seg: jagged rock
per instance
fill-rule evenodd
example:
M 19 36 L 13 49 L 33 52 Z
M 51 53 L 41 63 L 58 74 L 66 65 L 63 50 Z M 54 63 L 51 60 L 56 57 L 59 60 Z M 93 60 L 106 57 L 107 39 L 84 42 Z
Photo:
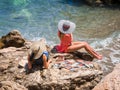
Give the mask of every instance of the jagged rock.
M 21 85 L 12 81 L 1 81 L 0 84 L 0 90 L 28 90 L 28 89 Z
M 3 48 L 12 46 L 15 47 L 20 47 L 24 46 L 25 40 L 21 35 L 21 33 L 17 30 L 13 30 L 6 35 L 1 37 L 0 40 L 0 49 Z
M 120 0 L 85 0 L 88 5 L 93 6 L 100 6 L 109 5 L 120 4 Z
M 19 64 L 18 65 L 19 68 L 24 68 L 27 63 L 27 60 L 20 60 Z
M 0 50 L 2 47 L 3 49 L 5 45 L 4 44 L 0 39 Z
M 30 73 L 29 71 L 28 73 L 27 60 L 28 51 L 33 42 L 27 41 L 25 41 L 21 36 L 19 31 L 13 30 L 5 36 L 4 36 L 0 39 L 1 43 L 0 41 L 1 48 L 5 47 L 9 47 L 8 48 L 0 49 L 0 81 L 2 81 L 4 82 L 0 82 L 0 88 L 10 90 L 14 89 L 14 88 L 18 90 L 25 90 L 27 89 L 22 89 L 16 86 L 17 87 L 14 87 L 17 83 L 23 86 L 24 88 L 24 86 L 29 90 L 87 90 L 85 89 L 90 90 L 101 80 L 102 74 L 103 72 L 98 68 L 98 64 L 91 62 L 93 59 L 94 58 L 89 55 L 90 54 L 78 52 L 70 53 L 63 53 L 65 54 L 57 53 L 53 53 L 51 52 L 51 48 L 48 46 L 46 46 L 48 50 L 50 53 L 50 58 L 52 61 L 53 62 L 49 65 L 49 69 L 40 68 L 39 66 L 34 66 Z M 8 82 L 10 81 L 14 81 L 14 83 L 12 82 Z M 10 85 L 14 84 L 13 85 L 13 86 Z
M 85 0 L 87 4 L 91 6 L 95 5 L 96 0 Z
M 0 63 L 0 71 L 6 70 L 8 68 L 9 64 L 9 59 L 3 59 Z
M 95 87 L 93 90 L 120 90 L 120 64 L 117 64 L 113 71 L 111 73 L 104 77 L 102 81 L 96 86 Z
M 0 70 L 0 81 L 13 81 L 20 84 L 20 85 L 24 86 L 29 90 L 90 90 L 100 81 L 102 77 L 102 73 L 103 73 L 100 69 L 96 68 L 96 66 L 98 67 L 95 63 L 88 60 L 87 61 L 79 59 L 78 55 L 71 53 L 66 53 L 62 54 L 58 53 L 54 54 L 50 52 L 50 58 L 52 61 L 53 62 L 49 65 L 49 69 L 42 69 L 39 67 L 34 66 L 31 73 L 27 73 L 27 64 L 26 64 L 28 52 L 28 48 L 26 46 L 19 48 L 11 47 L 5 48 L 0 50 L 0 63 L 2 63 L 4 62 L 6 66 Z M 59 58 L 64 57 L 62 60 Z M 31 46 L 29 45 L 27 44 L 27 46 Z M 31 44 L 30 42 L 29 44 Z M 21 62 L 22 60 L 22 64 Z

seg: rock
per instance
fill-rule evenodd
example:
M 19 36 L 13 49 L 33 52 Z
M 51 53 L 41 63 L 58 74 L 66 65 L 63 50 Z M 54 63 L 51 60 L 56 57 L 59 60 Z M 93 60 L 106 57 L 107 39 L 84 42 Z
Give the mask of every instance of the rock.
M 117 3 L 119 5 L 120 4 L 120 0 L 85 0 L 88 5 L 93 6 L 101 6 L 108 5 L 112 5 L 116 4 L 117 7 Z
M 9 65 L 9 62 L 0 62 L 0 70 L 1 72 L 7 69 Z
M 85 0 L 88 5 L 93 6 L 95 4 L 96 0 Z
M 96 0 L 95 2 L 95 6 L 103 6 L 103 2 L 100 0 Z
M 96 86 L 95 87 L 93 90 L 120 90 L 120 64 L 117 64 L 113 71 L 111 73 L 104 77 L 102 81 Z
M 5 45 L 4 44 L 1 39 L 0 41 L 0 50 L 2 47 L 3 49 Z
M 0 90 L 28 90 L 28 89 L 21 85 L 12 81 L 1 81 L 0 84 Z
M 27 63 L 27 60 L 20 60 L 19 63 L 18 67 L 23 68 L 24 68 Z M 27 59 L 27 58 L 26 57 L 26 59 Z
M 108 5 L 113 5 L 111 4 L 115 1 L 113 0 L 103 0 L 104 3 Z
M 1 37 L 0 40 L 0 48 L 11 47 L 9 46 L 16 47 L 20 47 L 24 46 L 25 40 L 21 35 L 19 31 L 17 30 L 13 30 L 6 35 Z
M 98 70 L 99 65 L 92 62 L 93 58 L 89 54 L 85 53 L 83 53 L 80 51 L 73 53 L 55 53 L 50 52 L 52 51 L 50 47 L 48 46 L 46 46 L 48 50 L 50 53 L 50 58 L 52 61 L 49 66 L 49 69 L 45 69 L 38 66 L 33 66 L 32 70 L 29 71 L 27 65 L 27 61 L 28 51 L 33 42 L 29 41 L 25 41 L 18 30 L 13 30 L 5 36 L 3 36 L 0 40 L 0 48 L 4 48 L 0 50 L 0 90 L 26 90 L 26 88 L 29 90 L 87 90 L 85 89 L 90 90 L 100 81 L 102 77 L 102 73 L 103 73 L 100 69 L 100 67 Z
M 61 89 L 68 90 L 90 90 L 101 80 L 102 76 L 102 72 L 101 70 L 96 68 L 97 65 L 95 65 L 90 61 L 86 61 L 82 60 L 78 57 L 71 53 L 67 53 L 61 54 L 59 53 L 55 54 L 51 54 L 51 51 L 50 54 L 50 58 L 52 61 L 52 62 L 49 67 L 49 69 L 41 69 L 40 67 L 36 66 L 34 66 L 31 73 L 26 73 L 27 70 L 25 66 L 26 66 L 28 52 L 29 48 L 22 48 L 24 47 L 18 48 L 13 47 L 9 47 L 0 50 L 0 63 L 3 63 L 4 61 L 5 67 L 0 70 L 2 70 L 0 74 L 0 81 L 14 81 L 14 82 L 26 87 L 29 90 L 63 90 Z M 64 57 L 63 60 L 62 59 L 60 63 L 59 61 L 61 56 Z M 54 66 L 57 64 L 60 65 L 60 68 Z M 29 44 L 31 44 L 30 42 Z M 17 90 L 19 90 L 18 88 Z

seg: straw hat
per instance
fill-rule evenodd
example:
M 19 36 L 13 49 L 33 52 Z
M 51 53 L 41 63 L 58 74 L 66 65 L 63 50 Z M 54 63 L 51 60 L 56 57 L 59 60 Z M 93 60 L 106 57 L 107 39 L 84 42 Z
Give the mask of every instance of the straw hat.
M 45 41 L 46 40 L 42 39 L 39 41 L 32 42 L 34 43 L 32 44 L 29 51 L 28 52 L 29 55 L 33 55 L 31 54 L 34 53 L 33 59 L 37 59 L 41 56 L 43 52 L 47 50 L 46 48 Z
M 58 30 L 61 32 L 66 34 L 67 33 L 72 33 L 75 29 L 76 26 L 75 23 L 72 22 L 68 20 L 60 20 L 58 24 Z M 65 25 L 70 27 L 66 30 L 64 30 L 63 26 Z

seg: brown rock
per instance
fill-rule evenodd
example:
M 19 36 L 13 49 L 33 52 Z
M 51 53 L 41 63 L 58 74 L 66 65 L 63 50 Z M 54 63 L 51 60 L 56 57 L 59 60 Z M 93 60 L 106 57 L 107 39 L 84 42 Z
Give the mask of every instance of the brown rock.
M 0 49 L 3 48 L 4 48 L 4 44 L 0 39 Z
M 75 57 L 74 54 L 68 53 L 70 54 L 65 53 L 63 54 L 57 53 L 59 54 L 51 54 L 50 52 L 50 58 L 52 61 L 52 62 L 49 67 L 49 69 L 42 69 L 38 67 L 33 67 L 32 71 L 31 73 L 27 73 L 26 62 L 27 61 L 28 49 L 22 48 L 24 47 L 18 48 L 13 47 L 9 47 L 0 50 L 0 63 L 4 62 L 7 66 L 5 68 L 0 74 L 0 81 L 15 81 L 13 82 L 18 83 L 23 86 L 24 86 L 30 90 L 91 90 L 100 80 L 102 76 L 102 71 L 95 68 L 96 65 L 91 66 L 90 63 L 88 66 L 90 67 L 86 67 L 85 62 L 82 63 L 82 60 L 79 60 L 82 66 L 78 65 L 77 61 L 73 58 Z M 56 58 L 59 57 L 64 57 L 62 61 L 59 63 L 55 63 L 61 58 Z M 31 43 L 27 43 L 27 45 L 29 48 L 29 44 L 31 44 Z M 16 90 L 20 90 L 22 89 L 18 89 Z M 59 64 L 58 65 L 58 66 L 55 65 Z
M 120 90 L 120 64 L 117 64 L 113 71 L 111 73 L 104 77 L 104 79 L 96 86 L 95 87 L 93 90 Z
M 12 31 L 7 34 L 8 35 L 2 36 L 2 38 L 0 40 L 0 48 L 11 47 L 9 46 L 16 47 L 20 47 L 24 46 L 25 41 L 24 37 L 23 39 L 19 31 L 17 30 L 12 30 Z

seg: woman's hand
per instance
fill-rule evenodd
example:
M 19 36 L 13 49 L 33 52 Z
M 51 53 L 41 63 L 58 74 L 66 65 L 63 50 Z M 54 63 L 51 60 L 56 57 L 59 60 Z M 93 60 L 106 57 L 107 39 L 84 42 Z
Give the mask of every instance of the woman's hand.
M 49 58 L 48 63 L 52 63 L 52 60 L 50 59 Z
M 42 59 L 43 57 L 43 64 L 46 69 L 48 68 L 48 64 L 50 63 L 47 62 L 47 58 L 45 54 L 44 53 Z

